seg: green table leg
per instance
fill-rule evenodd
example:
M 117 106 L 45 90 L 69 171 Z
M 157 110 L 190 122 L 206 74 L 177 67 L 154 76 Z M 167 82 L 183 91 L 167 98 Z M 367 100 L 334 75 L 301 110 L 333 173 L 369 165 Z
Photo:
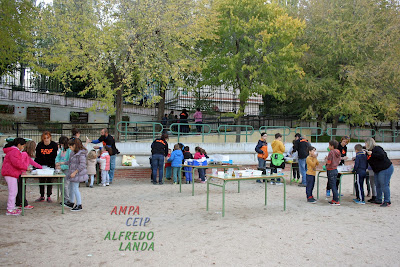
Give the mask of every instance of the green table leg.
M 207 181 L 207 202 L 206 209 L 208 212 L 209 208 L 209 181 Z
M 195 169 L 196 168 L 192 167 L 192 196 L 194 196 L 194 189 L 195 175 L 194 177 L 195 173 Z
M 341 182 L 343 174 L 341 174 L 339 180 L 339 203 L 341 200 L 341 187 L 342 183 Z
M 179 180 L 180 192 L 181 194 L 181 186 L 182 182 L 181 179 L 182 167 L 180 167 L 179 172 Z
M 61 178 L 62 180 L 62 190 L 61 188 L 62 192 L 62 201 L 61 199 L 62 203 L 62 214 L 64 214 L 64 202 L 65 186 L 65 176 Z
M 286 211 L 286 182 L 284 178 L 283 177 L 284 185 L 284 211 Z
M 265 206 L 267 206 L 267 188 L 268 180 L 266 180 L 264 184 L 265 184 Z
M 22 210 L 21 215 L 24 216 L 24 205 L 25 207 L 24 203 L 25 205 L 24 199 L 25 201 L 25 192 L 26 194 L 25 189 L 25 178 L 21 177 L 22 181 L 22 200 L 21 202 L 22 206 Z
M 238 193 L 240 193 L 240 181 L 238 181 Z
M 320 172 L 318 172 L 317 179 L 317 199 L 319 199 L 319 180 Z
M 225 187 L 226 183 L 224 180 L 223 184 L 222 199 L 222 217 L 226 216 L 225 215 Z
M 57 201 L 59 201 L 60 192 L 60 188 L 58 187 L 60 187 L 60 183 L 59 179 L 61 178 L 57 177 L 57 184 L 58 182 L 57 189 Z
M 290 175 L 290 179 L 289 182 L 291 186 L 292 183 L 292 174 L 293 166 L 291 163 Z

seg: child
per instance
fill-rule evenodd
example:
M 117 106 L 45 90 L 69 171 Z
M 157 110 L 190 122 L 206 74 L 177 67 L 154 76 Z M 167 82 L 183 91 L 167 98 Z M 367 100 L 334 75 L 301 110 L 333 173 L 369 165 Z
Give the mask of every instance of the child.
M 200 159 L 204 157 L 205 157 L 204 154 L 201 153 L 202 149 L 201 147 L 196 147 L 195 150 L 196 154 L 195 152 L 194 159 Z M 203 168 L 198 168 L 200 183 L 205 183 L 205 169 Z
M 15 202 L 18 189 L 17 181 L 19 176 L 28 169 L 23 159 L 21 151 L 24 149 L 26 142 L 23 138 L 15 138 L 12 142 L 7 144 L 3 149 L 4 153 L 6 154 L 2 166 L 1 174 L 5 179 L 7 183 L 9 193 L 8 198 L 6 215 L 20 215 L 21 210 L 15 209 Z
M 362 144 L 358 144 L 354 147 L 356 154 L 355 162 L 354 166 L 353 171 L 356 175 L 355 187 L 356 193 L 356 199 L 353 199 L 354 202 L 358 204 L 365 204 L 364 193 L 363 183 L 366 176 L 366 173 L 368 166 L 367 158 L 365 154 L 362 149 Z
M 318 160 L 317 159 L 317 155 L 316 148 L 311 146 L 308 150 L 309 150 L 309 155 L 306 160 L 307 167 L 306 178 L 307 185 L 306 186 L 306 190 L 307 202 L 310 203 L 314 204 L 317 202 L 316 201 L 313 196 L 312 192 L 313 192 L 315 182 L 316 168 L 319 164 Z
M 293 177 L 291 181 L 292 182 L 299 183 L 300 179 L 300 175 L 298 161 L 297 163 L 298 156 L 298 152 L 293 152 L 293 151 L 295 140 L 293 140 L 293 146 L 289 149 L 288 154 L 289 157 L 293 158 L 292 167 L 292 173 Z
M 67 163 L 69 164 L 68 174 L 66 178 L 70 182 L 69 187 L 70 199 L 71 203 L 68 206 L 72 208 L 71 211 L 78 211 L 82 210 L 82 206 L 81 195 L 79 191 L 79 183 L 82 182 L 87 181 L 88 178 L 86 165 L 87 159 L 87 151 L 80 140 L 81 139 L 75 138 L 68 141 L 68 145 L 71 152 L 70 157 Z
M 279 132 L 275 134 L 275 139 L 271 144 L 272 150 L 273 148 L 273 153 L 271 156 L 271 162 L 270 166 L 272 170 L 273 173 L 277 173 L 277 169 L 280 168 L 284 169 L 285 167 L 284 157 L 283 153 L 285 152 L 285 147 L 282 141 L 282 136 Z M 278 178 L 276 183 L 277 185 L 281 185 L 280 178 Z M 275 184 L 275 180 L 271 180 L 271 184 Z
M 90 175 L 90 188 L 93 188 L 94 178 L 95 173 L 96 175 L 96 169 L 97 157 L 96 152 L 95 150 L 91 150 L 88 155 L 87 158 L 87 173 L 89 177 Z
M 28 141 L 26 144 L 24 149 L 22 153 L 22 159 L 27 167 L 27 169 L 30 169 L 30 166 L 34 166 L 35 168 L 42 169 L 42 166 L 36 163 L 33 159 L 35 157 L 36 143 L 33 141 Z M 23 178 L 19 177 L 18 182 L 18 192 L 16 198 L 16 206 L 18 207 L 22 207 L 22 179 Z M 26 199 L 26 195 L 25 194 L 24 204 L 24 208 L 27 209 L 32 209 L 35 208 L 31 205 L 29 205 Z
M 168 160 L 171 156 L 172 149 L 168 149 L 167 161 L 165 162 L 166 178 L 167 180 L 171 180 L 171 175 L 172 171 L 171 166 L 171 162 L 168 162 Z
M 59 139 L 59 151 L 55 160 L 56 165 L 56 169 L 60 169 L 64 172 L 63 173 L 67 175 L 69 166 L 65 163 L 69 160 L 71 150 L 69 149 L 68 144 L 69 139 L 65 136 L 61 136 Z M 69 180 L 65 179 L 64 180 L 64 204 L 66 205 L 71 202 L 69 196 Z
M 186 180 L 186 184 L 190 184 L 192 181 L 192 168 L 190 167 L 184 167 L 185 174 Z M 184 160 L 189 159 L 193 159 L 193 155 L 189 152 L 190 148 L 187 146 L 185 146 L 183 156 L 184 156 Z
M 100 157 L 96 161 L 100 163 L 101 175 L 101 183 L 103 187 L 105 186 L 109 186 L 109 178 L 108 173 L 110 169 L 110 156 L 108 152 L 106 147 L 105 146 L 101 148 L 100 153 Z
M 202 148 L 200 149 L 201 155 L 202 153 L 207 160 L 209 157 L 207 154 L 207 152 Z M 207 180 L 207 172 L 208 168 L 205 168 L 204 171 L 204 176 L 206 182 Z
M 326 158 L 326 165 L 328 180 L 328 182 L 331 188 L 333 193 L 333 200 L 328 203 L 332 205 L 340 206 L 339 198 L 338 193 L 336 182 L 338 173 L 337 166 L 339 165 L 341 158 L 341 154 L 339 150 L 337 148 L 339 143 L 335 140 L 331 140 L 330 142 L 329 140 L 329 150 L 330 150 L 328 155 Z
M 175 144 L 174 146 L 174 150 L 171 154 L 171 156 L 168 160 L 168 162 L 171 162 L 172 171 L 173 179 L 173 184 L 177 184 L 177 178 L 180 167 L 182 163 L 183 158 L 184 159 L 182 151 L 178 144 Z

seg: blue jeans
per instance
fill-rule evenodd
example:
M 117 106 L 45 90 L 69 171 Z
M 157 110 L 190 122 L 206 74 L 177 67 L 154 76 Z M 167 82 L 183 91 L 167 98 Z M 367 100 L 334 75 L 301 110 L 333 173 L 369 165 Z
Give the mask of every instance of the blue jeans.
M 159 172 L 159 182 L 162 182 L 163 176 L 164 159 L 164 155 L 159 154 L 156 154 L 152 155 L 152 177 L 153 183 L 157 183 L 157 168 Z
M 306 158 L 304 159 L 298 159 L 299 170 L 302 177 L 302 184 L 306 185 L 307 183 L 306 175 L 307 167 L 306 162 Z
M 390 188 L 389 186 L 391 177 L 394 171 L 393 165 L 390 166 L 390 167 L 377 173 L 375 173 L 375 182 L 377 194 L 377 201 L 381 201 L 382 199 L 382 192 L 384 195 L 384 202 L 390 202 Z
M 110 163 L 109 178 L 109 182 L 112 182 L 114 177 L 115 168 L 116 164 L 116 155 L 112 155 L 111 157 L 110 155 Z
M 257 157 L 258 159 L 258 168 L 266 168 L 266 161 L 262 158 Z
M 306 186 L 306 193 L 307 199 L 310 197 L 314 196 L 313 195 L 312 193 L 314 188 L 315 182 L 315 176 L 306 174 L 307 185 Z
M 172 174 L 172 167 L 170 166 L 166 167 L 165 166 L 166 174 L 166 178 L 170 179 Z
M 199 179 L 200 177 L 201 181 L 205 181 L 205 169 L 201 168 L 198 169 L 199 175 Z
M 334 170 L 328 170 L 327 172 L 328 182 L 332 190 L 333 194 L 333 200 L 337 202 L 339 202 L 339 200 L 338 191 L 336 183 L 338 174 L 338 170 L 336 169 Z
M 178 175 L 180 175 L 179 173 L 180 167 L 172 167 L 172 174 L 174 183 L 176 183 L 178 178 Z
M 69 191 L 70 197 L 70 202 L 77 204 L 75 205 L 80 205 L 82 204 L 81 199 L 81 195 L 79 189 L 79 182 L 70 182 L 69 187 L 70 193 Z M 76 202 L 75 200 L 76 197 Z

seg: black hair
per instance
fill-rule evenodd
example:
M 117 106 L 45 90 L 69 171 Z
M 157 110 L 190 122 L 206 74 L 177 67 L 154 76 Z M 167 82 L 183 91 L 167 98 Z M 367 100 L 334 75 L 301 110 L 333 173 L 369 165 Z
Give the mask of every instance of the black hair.
M 72 128 L 72 130 L 71 131 L 73 136 L 77 136 L 75 135 L 82 132 L 80 130 L 76 128 Z
M 26 140 L 23 138 L 18 137 L 16 138 L 12 141 L 7 143 L 4 147 L 5 148 L 13 146 L 21 145 L 25 145 L 26 144 Z
M 190 150 L 191 149 L 187 146 L 185 146 L 184 148 L 184 152 L 185 150 L 186 152 Z
M 266 132 L 262 132 L 264 133 L 261 133 L 261 137 L 264 137 L 262 136 L 266 135 Z
M 311 146 L 309 146 L 308 151 L 311 151 L 317 149 L 315 147 Z
M 300 133 L 296 133 L 295 136 L 295 137 L 299 137 L 300 139 L 301 135 Z
M 276 133 L 275 135 L 275 139 L 282 137 L 283 136 L 279 133 Z
M 338 148 L 338 141 L 336 140 L 330 140 L 329 143 L 329 145 L 333 146 L 335 150 L 336 149 Z
M 69 149 L 68 148 L 68 144 L 69 138 L 65 136 L 61 136 L 59 139 L 59 145 L 63 145 L 62 146 L 64 149 L 65 150 Z

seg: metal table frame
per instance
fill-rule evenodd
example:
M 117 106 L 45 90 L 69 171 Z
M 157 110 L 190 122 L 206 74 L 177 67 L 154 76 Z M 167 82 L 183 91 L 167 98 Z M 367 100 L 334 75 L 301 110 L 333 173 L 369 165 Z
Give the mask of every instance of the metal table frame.
M 339 186 L 338 190 L 339 198 L 339 203 L 341 200 L 341 195 L 342 177 L 345 175 L 353 175 L 353 195 L 354 193 L 354 183 L 357 175 L 352 172 L 340 172 L 340 177 L 336 179 L 339 179 Z M 317 199 L 319 199 L 319 179 L 320 177 L 325 178 L 327 178 L 327 174 L 326 176 L 322 176 L 321 173 L 327 173 L 327 171 L 325 170 L 317 170 L 318 173 L 317 178 Z
M 241 166 L 242 165 L 212 165 L 200 166 L 186 165 L 182 164 L 180 168 L 179 174 L 178 176 L 180 187 L 179 191 L 181 194 L 182 176 L 182 172 L 187 172 L 192 173 L 192 196 L 194 196 L 194 181 L 195 169 L 200 169 L 215 168 L 224 169 L 225 172 L 227 168 L 228 169 L 231 168 L 239 170 Z M 185 167 L 193 168 L 192 169 L 192 171 L 186 171 L 182 169 Z
M 21 215 L 24 215 L 24 206 L 25 194 L 26 194 L 25 190 L 25 186 L 28 185 L 57 185 L 57 202 L 59 199 L 59 195 L 60 187 L 61 185 L 61 193 L 62 201 L 61 199 L 62 205 L 62 214 L 64 214 L 64 183 L 65 175 L 64 173 L 49 175 L 37 175 L 26 173 L 22 175 L 21 174 L 22 184 L 22 210 Z M 57 178 L 57 182 L 47 183 L 28 183 L 27 184 L 26 179 L 33 178 L 49 178 L 47 177 L 56 178 Z
M 208 212 L 209 208 L 209 186 L 212 185 L 223 188 L 222 189 L 222 217 L 226 216 L 225 215 L 225 191 L 226 185 L 228 182 L 237 181 L 238 183 L 238 193 L 240 193 L 240 181 L 249 180 L 268 180 L 266 181 L 265 182 L 265 206 L 267 206 L 267 187 L 268 181 L 271 181 L 272 179 L 281 178 L 283 181 L 283 188 L 284 194 L 283 198 L 284 206 L 284 212 L 286 209 L 286 180 L 284 179 L 284 175 L 270 175 L 272 176 L 260 175 L 262 176 L 246 177 L 240 177 L 238 178 L 234 177 L 230 177 L 226 178 L 215 176 L 210 176 L 210 178 L 222 180 L 223 181 L 222 185 L 211 182 L 211 179 L 208 179 L 207 184 L 207 202 L 206 209 Z

